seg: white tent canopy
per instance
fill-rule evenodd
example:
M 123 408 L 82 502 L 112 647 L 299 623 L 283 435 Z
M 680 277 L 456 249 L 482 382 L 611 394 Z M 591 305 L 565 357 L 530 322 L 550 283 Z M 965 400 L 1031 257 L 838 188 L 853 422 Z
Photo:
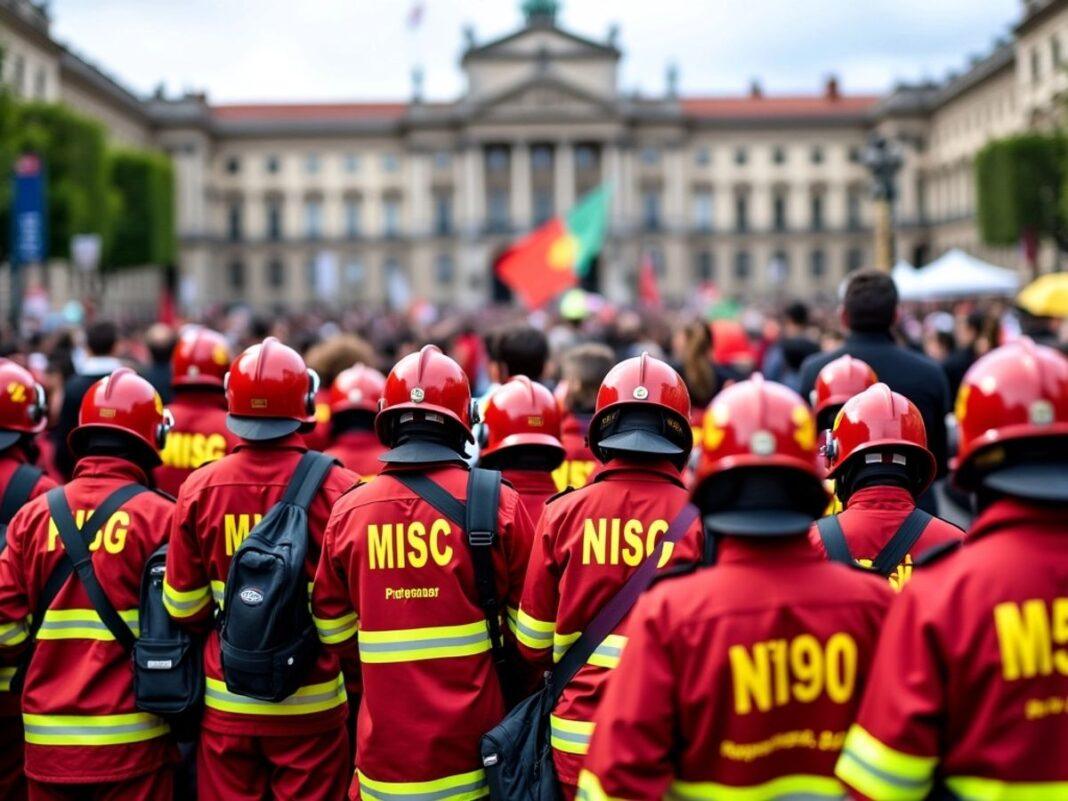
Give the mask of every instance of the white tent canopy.
M 911 264 L 903 259 L 897 262 L 892 269 L 891 275 L 900 296 L 905 297 L 907 292 L 911 290 L 917 279 L 917 269 Z
M 894 270 L 894 278 L 898 286 L 900 297 L 905 300 L 940 300 L 976 296 L 1013 296 L 1019 290 L 1020 278 L 1016 271 L 995 266 L 970 255 L 959 249 L 953 249 L 929 264 L 909 275 L 902 270 L 899 282 L 899 264 Z

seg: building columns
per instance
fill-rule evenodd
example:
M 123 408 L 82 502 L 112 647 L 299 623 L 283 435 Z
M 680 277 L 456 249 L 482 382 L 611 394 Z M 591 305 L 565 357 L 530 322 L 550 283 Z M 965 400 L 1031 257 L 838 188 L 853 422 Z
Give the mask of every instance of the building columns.
M 554 202 L 556 215 L 566 215 L 573 205 L 575 200 L 574 152 L 572 142 L 559 142 L 555 148 L 554 161 L 555 172 L 554 179 L 554 189 L 555 193 Z
M 521 231 L 527 231 L 532 225 L 532 195 L 530 149 L 529 144 L 525 142 L 519 142 L 512 146 L 510 159 L 511 173 L 510 215 L 513 227 Z

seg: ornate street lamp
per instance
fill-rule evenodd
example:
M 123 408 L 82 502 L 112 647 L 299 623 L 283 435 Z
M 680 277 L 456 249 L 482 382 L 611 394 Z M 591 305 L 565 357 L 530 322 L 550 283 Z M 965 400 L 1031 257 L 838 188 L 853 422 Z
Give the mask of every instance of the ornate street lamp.
M 874 217 L 874 266 L 881 271 L 891 272 L 893 264 L 893 206 L 896 195 L 896 177 L 903 164 L 903 156 L 901 148 L 897 142 L 874 133 L 870 138 L 862 156 L 862 161 L 872 174 L 872 190 Z

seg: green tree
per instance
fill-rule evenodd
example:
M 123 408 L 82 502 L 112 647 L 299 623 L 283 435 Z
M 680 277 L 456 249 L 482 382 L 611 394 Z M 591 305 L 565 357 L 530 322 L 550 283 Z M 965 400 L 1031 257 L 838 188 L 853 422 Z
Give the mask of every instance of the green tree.
M 175 257 L 174 211 L 173 204 L 174 183 L 172 166 L 168 157 L 161 153 L 128 149 L 112 151 L 110 162 L 110 179 L 118 200 L 112 227 L 112 244 L 109 262 L 116 267 L 144 264 L 162 265 L 172 262 Z

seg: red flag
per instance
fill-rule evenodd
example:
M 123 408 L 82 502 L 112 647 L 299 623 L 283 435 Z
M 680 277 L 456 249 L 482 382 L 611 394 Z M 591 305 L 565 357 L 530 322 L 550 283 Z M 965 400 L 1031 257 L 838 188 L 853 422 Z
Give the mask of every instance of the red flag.
M 554 219 L 511 246 L 499 259 L 495 268 L 498 277 L 516 293 L 524 306 L 530 309 L 539 308 L 563 291 L 577 285 L 578 279 L 573 268 L 579 245 L 575 237 L 570 233 L 562 220 Z
M 642 257 L 639 269 L 638 282 L 638 293 L 641 304 L 646 307 L 657 308 L 661 307 L 661 300 L 654 263 L 650 254 L 646 251 Z

